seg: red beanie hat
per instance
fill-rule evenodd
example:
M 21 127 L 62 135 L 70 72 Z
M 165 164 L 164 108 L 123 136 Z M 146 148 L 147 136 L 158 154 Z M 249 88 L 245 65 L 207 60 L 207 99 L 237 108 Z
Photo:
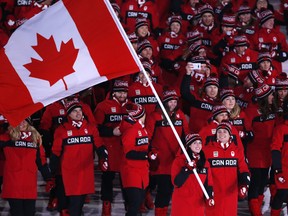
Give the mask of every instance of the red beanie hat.
M 211 77 L 211 76 L 207 78 L 205 82 L 203 87 L 205 88 L 210 85 L 214 85 L 218 87 L 219 87 L 219 79 L 216 77 Z
M 222 89 L 220 92 L 220 100 L 222 101 L 226 98 L 230 96 L 234 97 L 235 99 L 235 95 L 233 89 Z
M 212 110 L 212 114 L 213 114 L 212 118 L 215 119 L 217 115 L 219 115 L 221 113 L 225 113 L 225 112 L 229 114 L 229 113 L 227 109 L 224 105 L 220 104 L 222 105 L 214 105 Z
M 115 92 L 123 91 L 127 92 L 128 90 L 128 81 L 120 80 L 115 80 L 113 86 L 112 91 Z
M 152 46 L 150 42 L 148 42 L 150 41 L 146 39 L 144 40 L 139 43 L 138 42 L 137 50 L 137 54 L 140 54 L 145 48 L 150 47 L 152 50 Z
M 251 8 L 246 4 L 244 4 L 240 6 L 237 12 L 238 17 L 239 15 L 251 13 Z
M 141 58 L 140 60 L 145 70 L 146 71 L 150 74 L 152 74 L 152 68 L 151 61 L 147 58 Z
M 216 134 L 218 130 L 221 129 L 226 129 L 229 133 L 231 137 L 232 133 L 231 124 L 230 123 L 226 121 L 223 121 L 217 126 L 216 130 Z
M 255 89 L 255 94 L 257 98 L 257 99 L 261 99 L 266 97 L 272 93 L 273 92 L 273 88 L 272 90 L 271 86 L 268 85 L 264 83 L 265 84 L 263 84 L 259 87 Z
M 142 26 L 149 26 L 149 24 L 146 18 L 143 17 L 139 18 L 141 17 L 137 18 L 136 17 L 135 30 L 136 30 Z
M 144 116 L 145 112 L 144 106 L 143 108 L 140 104 L 131 103 L 133 102 L 128 102 L 125 106 L 127 112 L 129 116 L 135 119 L 139 119 Z
M 132 43 L 137 43 L 138 41 L 138 37 L 134 31 L 133 33 L 129 34 L 128 37 L 129 41 Z
M 167 91 L 163 91 L 163 103 L 167 102 L 171 100 L 178 100 L 179 98 L 179 96 L 178 96 L 176 91 L 174 90 L 165 90 Z
M 287 74 L 284 72 L 281 73 L 276 77 L 275 82 L 275 89 L 277 90 L 281 90 L 288 89 L 288 81 Z
M 78 98 L 75 97 L 70 100 L 66 100 L 64 104 L 64 106 L 66 110 L 67 115 L 69 115 L 74 109 L 79 107 L 82 108 L 82 105 L 80 103 Z
M 264 78 L 259 73 L 257 70 L 253 70 L 248 73 L 248 77 L 253 84 L 253 85 L 257 84 L 255 85 L 263 84 L 264 82 Z
M 264 61 L 268 61 L 272 62 L 272 58 L 270 53 L 268 52 L 262 52 L 258 54 L 258 56 L 257 60 L 258 64 L 259 64 Z
M 233 45 L 236 46 L 247 46 L 248 48 L 249 44 L 250 44 L 248 39 L 247 39 L 246 35 L 237 35 L 239 36 L 235 36 Z
M 235 15 L 231 14 L 224 14 L 222 18 L 221 24 L 222 26 L 233 27 L 236 25 L 236 19 Z
M 190 44 L 196 42 L 198 40 L 202 39 L 202 37 L 203 37 L 201 33 L 196 29 L 196 30 L 188 32 L 186 36 L 187 38 L 187 40 Z
M 275 17 L 274 16 L 274 15 L 272 11 L 268 9 L 264 9 L 266 10 L 261 11 L 259 15 L 260 23 L 260 25 L 262 25 L 268 20 Z
M 202 139 L 199 134 L 187 134 L 185 138 L 186 144 L 186 148 L 188 148 L 194 141 L 199 140 L 202 142 Z
M 209 4 L 207 3 L 198 9 L 200 14 L 201 14 L 202 17 L 203 15 L 203 14 L 207 13 L 211 13 L 214 17 L 214 12 L 213 7 Z
M 172 15 L 172 16 L 168 18 L 169 26 L 174 22 L 176 22 L 180 24 L 181 26 L 182 24 L 182 17 L 179 15 Z

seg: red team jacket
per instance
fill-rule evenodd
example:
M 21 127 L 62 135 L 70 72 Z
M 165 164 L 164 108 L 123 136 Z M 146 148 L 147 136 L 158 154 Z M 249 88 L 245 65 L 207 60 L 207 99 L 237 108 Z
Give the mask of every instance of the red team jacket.
M 28 132 L 23 132 L 22 137 L 14 142 L 9 143 L 8 145 L 2 146 L 4 151 L 5 159 L 4 165 L 3 184 L 2 198 L 27 199 L 37 199 L 37 173 L 38 175 L 37 164 L 39 168 L 46 163 L 45 153 L 43 147 L 36 144 L 32 142 L 31 136 L 31 132 L 27 131 Z M 6 134 L 1 135 L 1 140 L 10 140 L 10 136 Z
M 255 50 L 257 50 L 260 52 L 270 52 L 271 55 L 273 55 L 273 52 L 276 52 L 280 50 L 283 51 L 287 52 L 288 50 L 288 46 L 286 41 L 286 37 L 283 33 L 278 30 L 274 28 L 275 29 L 260 28 L 254 35 L 252 39 L 252 42 Z M 281 62 L 278 61 L 272 57 L 272 64 L 280 73 L 282 70 L 282 66 Z
M 242 132 L 252 131 L 252 126 L 250 121 L 248 121 L 248 118 L 246 114 L 242 109 L 240 113 L 237 117 L 233 118 L 235 119 L 230 119 L 231 126 L 232 124 L 233 126 L 233 127 L 237 129 L 237 131 L 241 133 Z
M 247 49 L 243 55 L 240 55 L 236 53 L 237 52 L 233 50 L 229 52 L 222 58 L 221 65 L 220 67 L 223 68 L 222 67 L 233 66 L 238 69 L 239 73 L 238 78 L 239 80 L 243 81 L 244 79 L 251 70 L 253 70 L 257 69 L 257 64 L 258 52 L 255 51 L 248 48 Z
M 186 37 L 183 34 L 179 33 L 176 38 L 171 36 L 172 33 L 170 32 L 166 32 L 158 38 L 158 42 L 160 50 L 159 57 L 161 59 L 168 59 L 172 61 L 173 61 L 179 57 L 182 56 L 184 47 L 186 41 Z
M 156 98 L 149 85 L 145 86 L 141 83 L 139 82 L 135 82 L 130 86 L 129 87 L 128 94 L 128 98 L 134 103 L 142 105 L 145 109 L 147 115 L 148 115 L 154 111 L 157 104 L 158 103 Z M 153 85 L 156 90 L 158 94 L 158 95 L 162 95 L 162 86 L 156 83 L 153 83 Z
M 204 146 L 205 145 L 207 145 L 211 142 L 216 140 L 213 139 L 215 139 L 216 129 L 219 124 L 217 121 L 213 120 L 207 126 L 202 128 L 199 133 L 203 141 Z M 239 149 L 243 150 L 243 145 L 241 139 L 239 135 L 239 133 L 235 127 L 231 125 L 232 133 L 233 138 L 235 143 Z M 236 143 L 235 141 L 236 139 Z
M 181 6 L 181 10 L 182 14 L 181 15 L 182 19 L 182 23 L 181 30 L 184 34 L 186 34 L 193 24 L 194 19 L 198 12 L 197 13 L 197 8 L 192 8 L 189 1 Z
M 149 166 L 147 158 L 135 159 L 127 158 L 127 153 L 134 151 L 137 152 L 142 152 L 147 155 L 148 151 L 148 145 L 149 143 L 148 134 L 146 130 L 138 121 L 134 121 L 129 118 L 125 118 L 121 123 L 120 130 L 122 134 L 123 152 L 123 157 L 120 171 L 123 188 L 134 187 L 144 189 L 148 186 L 149 180 Z
M 45 130 L 54 132 L 57 126 L 63 123 L 63 119 L 67 120 L 66 119 L 66 111 L 61 101 L 57 101 L 57 102 L 50 104 L 52 105 L 47 106 L 45 111 L 41 119 L 40 128 Z M 80 101 L 81 106 L 82 104 L 82 109 L 85 116 L 87 116 L 88 121 L 92 123 L 95 123 L 95 120 L 92 112 L 90 107 L 86 104 Z
M 201 23 L 197 24 L 192 30 L 198 30 L 202 35 L 202 45 L 206 46 L 207 48 L 207 57 L 210 59 L 215 59 L 216 56 L 215 55 L 212 51 L 212 39 L 214 35 L 213 36 L 214 30 L 215 29 L 217 29 L 217 26 L 215 25 L 208 27 L 208 28 Z
M 102 139 L 100 138 L 96 127 L 84 120 L 82 126 L 78 129 L 69 122 L 65 123 L 57 128 L 54 135 L 54 141 L 52 149 L 53 154 L 60 158 L 60 163 L 63 179 L 65 189 L 65 193 L 67 196 L 78 195 L 91 194 L 95 192 L 94 183 L 94 148 L 102 146 Z
M 189 129 L 194 133 L 199 133 L 200 130 L 204 127 L 208 125 L 208 119 L 211 118 L 212 114 L 213 107 L 214 105 L 217 101 L 210 99 L 207 97 L 202 98 L 198 97 L 195 97 L 195 96 L 191 94 L 190 89 L 191 76 L 187 75 L 185 75 L 181 86 L 181 94 L 183 99 L 187 101 L 190 105 L 190 112 Z
M 171 167 L 173 162 L 180 147 L 178 142 L 175 137 L 169 124 L 164 118 L 164 114 L 160 110 L 156 110 L 147 117 L 146 123 L 146 127 L 149 135 L 149 139 L 152 140 L 151 145 L 152 149 L 156 149 L 158 152 L 157 156 L 160 162 L 158 168 L 155 172 L 153 171 L 149 172 L 153 175 L 159 175 L 163 174 L 170 175 L 171 173 Z M 173 124 L 180 138 L 184 136 L 189 133 L 188 124 L 183 112 L 180 110 L 175 111 L 175 120 Z
M 273 137 L 271 147 L 271 151 L 276 150 L 280 152 L 281 152 L 282 176 L 283 174 L 284 179 L 288 179 L 288 148 L 287 144 L 288 140 L 288 122 L 286 119 L 285 122 L 275 127 L 273 131 Z M 288 182 L 281 183 L 277 180 L 275 180 L 275 182 L 278 190 L 279 189 L 287 189 L 288 187 Z
M 275 125 L 275 114 L 273 113 L 269 114 L 266 119 L 261 115 L 256 105 L 251 105 L 247 110 L 248 116 L 252 123 L 252 129 L 254 133 L 254 138 L 247 146 L 247 156 L 249 163 L 249 168 L 269 168 L 271 165 L 271 151 L 270 146 L 272 141 L 272 137 L 273 129 Z
M 237 215 L 238 193 L 238 173 L 249 173 L 248 168 L 244 156 L 244 152 L 240 149 L 232 142 L 227 149 L 223 149 L 218 142 L 212 142 L 203 148 L 206 158 L 210 163 L 211 170 L 213 179 L 213 183 L 215 206 L 206 209 L 206 216 L 226 216 Z
M 174 186 L 174 190 L 172 196 L 171 216 L 188 216 L 193 215 L 197 216 L 204 215 L 205 203 L 205 198 L 197 180 L 192 170 L 187 172 L 192 172 L 181 187 L 177 187 L 174 182 L 176 177 L 182 169 L 187 163 L 186 157 L 182 154 L 177 156 L 173 163 L 171 171 L 171 179 Z M 212 176 L 210 167 L 209 162 L 206 161 L 206 163 L 203 169 L 197 171 L 200 178 L 204 186 L 213 186 Z
M 155 29 L 159 27 L 159 15 L 157 6 L 154 1 L 146 0 L 144 4 L 140 6 L 137 0 L 128 0 L 123 3 L 121 7 L 121 12 L 120 14 L 123 20 L 123 26 L 127 33 L 129 34 L 135 31 L 135 28 L 136 18 L 141 17 L 145 17 L 148 21 L 150 26 L 149 29 L 153 31 Z
M 107 99 L 98 104 L 95 110 L 94 115 L 96 122 L 98 126 L 99 133 L 103 140 L 105 146 L 108 152 L 109 171 L 114 171 L 119 172 L 121 163 L 122 155 L 122 150 L 123 152 L 121 141 L 121 136 L 113 136 L 113 129 L 119 125 L 124 115 L 127 115 L 127 112 L 123 105 L 127 103 L 121 104 L 115 99 Z

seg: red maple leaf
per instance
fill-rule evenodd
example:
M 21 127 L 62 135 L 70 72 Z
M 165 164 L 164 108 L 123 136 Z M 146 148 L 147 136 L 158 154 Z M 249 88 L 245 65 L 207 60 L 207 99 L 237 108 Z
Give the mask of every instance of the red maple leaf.
M 23 65 L 26 69 L 30 71 L 30 77 L 38 78 L 49 81 L 51 87 L 57 82 L 62 79 L 64 83 L 66 91 L 67 89 L 67 85 L 63 78 L 68 75 L 75 72 L 73 68 L 74 63 L 78 55 L 79 49 L 75 49 L 72 38 L 66 43 L 62 42 L 60 47 L 60 51 L 57 51 L 56 45 L 53 36 L 47 39 L 37 33 L 37 39 L 38 43 L 36 46 L 32 46 L 35 51 L 40 55 L 43 60 L 39 60 L 32 58 L 31 63 Z

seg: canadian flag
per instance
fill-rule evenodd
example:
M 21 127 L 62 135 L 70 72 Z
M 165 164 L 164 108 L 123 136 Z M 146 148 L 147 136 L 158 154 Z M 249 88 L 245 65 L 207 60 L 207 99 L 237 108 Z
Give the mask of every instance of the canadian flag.
M 58 2 L 44 11 L 36 15 L 27 21 L 13 33 L 5 47 L 0 52 L 0 113 L 6 117 L 11 125 L 17 125 L 24 119 L 38 110 L 60 99 L 99 83 L 110 79 L 140 71 L 141 67 L 140 63 L 108 0 L 83 0 L 79 1 L 71 0 L 64 0 Z

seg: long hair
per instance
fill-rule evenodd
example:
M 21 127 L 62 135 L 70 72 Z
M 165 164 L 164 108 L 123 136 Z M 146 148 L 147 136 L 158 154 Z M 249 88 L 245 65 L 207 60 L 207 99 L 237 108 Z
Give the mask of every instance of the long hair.
M 268 101 L 268 96 L 260 99 L 257 99 L 258 105 L 260 111 L 262 116 L 265 118 L 270 114 L 272 113 L 276 113 L 277 111 L 277 105 L 275 101 L 276 100 L 273 100 L 271 106 Z
M 196 166 L 197 164 L 197 169 L 200 170 L 202 170 L 204 168 L 206 160 L 205 154 L 204 153 L 202 149 L 199 154 L 200 155 L 200 159 L 197 161 Z M 186 150 L 191 160 L 193 160 L 193 156 L 192 156 L 193 154 L 191 149 L 189 148 L 186 149 Z
M 230 118 L 233 119 L 234 119 L 240 114 L 241 110 L 240 106 L 236 103 L 235 103 L 234 107 L 232 109 L 229 113 Z
M 33 143 L 37 144 L 38 146 L 42 145 L 42 138 L 38 131 L 34 127 L 29 124 L 28 125 L 26 131 L 28 131 L 32 133 L 32 139 Z M 11 138 L 11 140 L 13 140 L 15 141 L 20 139 L 21 133 L 19 126 L 14 127 L 10 126 L 8 128 L 9 134 Z
M 179 108 L 179 100 L 177 100 L 177 105 L 173 111 L 171 112 L 170 112 L 168 104 L 168 101 L 164 103 L 163 102 L 163 106 L 165 107 L 165 109 L 169 116 L 172 122 L 175 122 L 176 118 L 176 113 Z M 164 121 L 167 122 L 169 121 L 167 120 L 165 115 L 163 114 Z

